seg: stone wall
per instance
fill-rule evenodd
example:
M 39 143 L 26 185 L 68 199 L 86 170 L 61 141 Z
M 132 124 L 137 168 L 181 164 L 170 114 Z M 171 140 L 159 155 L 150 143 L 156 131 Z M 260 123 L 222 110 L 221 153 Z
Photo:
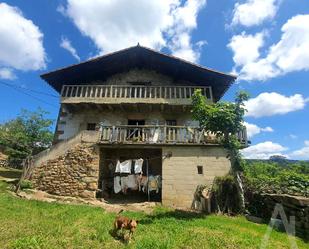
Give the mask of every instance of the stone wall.
M 98 187 L 99 165 L 99 161 L 100 157 L 98 148 L 93 145 L 79 144 L 69 150 L 63 155 L 51 160 L 39 164 L 35 166 L 31 175 L 30 178 L 35 188 L 53 194 L 67 196 L 77 196 L 85 198 L 94 198 Z
M 116 85 L 129 85 L 131 81 L 132 82 L 151 82 L 152 86 L 169 85 L 191 85 L 193 84 L 188 81 L 186 81 L 178 79 L 176 80 L 167 75 L 162 74 L 152 70 L 140 69 L 132 69 L 127 72 L 119 73 L 114 75 L 110 77 L 105 81 L 100 81 L 91 83 L 94 84 Z
M 184 208 L 191 208 L 194 200 L 194 194 L 198 185 L 211 184 L 216 176 L 225 176 L 230 170 L 230 162 L 226 157 L 226 151 L 222 148 L 214 146 L 203 147 L 191 146 L 177 146 L 169 147 L 165 146 L 162 151 L 162 155 L 170 154 L 172 156 L 163 160 L 162 171 L 163 184 L 162 189 L 162 201 L 163 205 Z M 203 174 L 198 174 L 197 166 L 202 166 Z
M 282 195 L 278 194 L 256 194 L 251 195 L 248 204 L 248 208 L 251 213 L 256 216 L 262 218 L 268 223 L 275 209 L 277 203 L 282 205 L 283 209 L 288 220 L 290 223 L 290 216 L 295 216 L 295 231 L 297 235 L 306 239 L 309 240 L 309 198 L 302 197 L 298 196 Z M 281 219 L 280 215 L 278 215 L 277 219 Z

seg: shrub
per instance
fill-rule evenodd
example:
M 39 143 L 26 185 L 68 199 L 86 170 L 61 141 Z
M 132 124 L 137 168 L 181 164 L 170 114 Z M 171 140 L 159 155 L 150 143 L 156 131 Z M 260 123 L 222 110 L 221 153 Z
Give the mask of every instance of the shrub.
M 239 196 L 237 193 L 238 191 L 235 179 L 232 175 L 228 175 L 221 177 L 217 177 L 215 178 L 212 190 L 212 207 L 215 211 L 223 213 L 231 214 L 235 214 L 240 212 L 241 211 L 241 207 L 240 203 Z
M 274 193 L 281 194 L 300 195 L 309 197 L 309 164 L 301 162 L 293 163 L 282 163 L 267 161 L 258 161 L 250 162 L 251 161 L 244 163 L 244 179 L 245 183 L 246 191 L 253 192 Z
M 20 188 L 23 189 L 32 189 L 33 187 L 32 182 L 28 180 L 22 180 L 20 184 Z

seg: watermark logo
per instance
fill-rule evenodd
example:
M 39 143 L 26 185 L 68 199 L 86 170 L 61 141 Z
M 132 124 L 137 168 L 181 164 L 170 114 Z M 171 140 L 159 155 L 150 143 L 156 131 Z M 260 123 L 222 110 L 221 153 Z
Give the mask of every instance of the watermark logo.
M 277 203 L 273 212 L 272 215 L 270 222 L 267 228 L 267 230 L 264 236 L 263 237 L 260 249 L 266 249 L 267 245 L 269 241 L 270 235 L 275 225 L 274 221 L 277 217 L 279 215 L 283 224 L 285 230 L 288 236 L 288 238 L 290 243 L 290 247 L 293 249 L 298 249 L 295 238 L 295 216 L 290 216 L 290 223 L 288 220 L 283 207 L 282 205 Z

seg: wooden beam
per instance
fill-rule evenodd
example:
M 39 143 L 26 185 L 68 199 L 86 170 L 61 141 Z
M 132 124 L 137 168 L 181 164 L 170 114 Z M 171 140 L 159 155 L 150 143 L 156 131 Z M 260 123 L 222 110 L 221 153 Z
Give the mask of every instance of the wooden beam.
M 126 110 L 124 108 L 123 104 L 119 104 L 119 107 L 122 112 L 126 112 Z
M 153 108 L 151 104 L 148 104 L 149 111 L 152 112 L 153 110 Z
M 160 106 L 161 112 L 164 112 L 164 104 L 161 104 Z
M 112 111 L 114 111 L 114 107 L 113 109 L 112 105 L 108 105 L 108 109 Z
M 186 112 L 186 106 L 184 104 L 182 107 L 183 112 Z

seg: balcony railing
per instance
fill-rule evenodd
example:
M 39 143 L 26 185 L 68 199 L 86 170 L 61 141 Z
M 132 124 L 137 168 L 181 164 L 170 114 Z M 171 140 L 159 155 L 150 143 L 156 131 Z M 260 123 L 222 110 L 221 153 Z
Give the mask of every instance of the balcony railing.
M 118 126 L 101 126 L 101 143 L 109 143 L 132 144 L 194 144 L 218 144 L 218 140 L 215 135 L 207 133 L 199 128 L 196 128 L 184 126 L 139 126 L 122 125 Z M 238 133 L 238 137 L 243 146 L 247 146 L 247 137 L 246 128 Z
M 191 101 L 191 97 L 196 89 L 201 89 L 202 93 L 207 99 L 212 100 L 212 94 L 211 87 L 189 86 L 149 86 L 107 85 L 63 85 L 61 93 L 62 100 L 70 100 L 72 101 L 80 99 L 89 100 L 101 100 L 120 99 L 140 101 L 141 100 L 148 100 L 150 99 L 154 101 L 157 100 L 187 100 Z

